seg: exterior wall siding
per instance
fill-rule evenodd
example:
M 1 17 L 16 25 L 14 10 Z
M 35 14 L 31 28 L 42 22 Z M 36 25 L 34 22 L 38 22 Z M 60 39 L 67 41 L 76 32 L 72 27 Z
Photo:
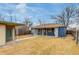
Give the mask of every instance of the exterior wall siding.
M 66 28 L 64 27 L 60 27 L 58 30 L 58 35 L 59 37 L 63 37 L 66 36 Z
M 7 44 L 6 43 L 6 34 L 7 36 L 6 29 L 6 25 L 0 25 L 0 46 Z M 12 31 L 12 40 L 15 40 L 15 28 L 13 28 Z
M 66 36 L 66 28 L 64 27 L 58 27 L 60 28 L 55 28 L 51 29 L 53 28 L 49 29 L 39 29 L 41 30 L 37 29 L 33 29 L 33 34 L 36 35 L 42 35 L 53 36 L 58 37 L 62 37 Z
M 12 26 L 6 26 L 6 42 L 7 42 L 11 41 L 15 39 L 15 29 L 14 28 L 16 27 Z
M 36 29 L 32 29 L 32 34 L 34 35 L 38 35 L 38 30 Z
M 54 36 L 54 32 L 52 31 L 47 31 L 47 35 L 50 36 Z
M 4 25 L 0 25 L 0 46 L 3 45 L 5 45 L 6 39 L 6 26 Z

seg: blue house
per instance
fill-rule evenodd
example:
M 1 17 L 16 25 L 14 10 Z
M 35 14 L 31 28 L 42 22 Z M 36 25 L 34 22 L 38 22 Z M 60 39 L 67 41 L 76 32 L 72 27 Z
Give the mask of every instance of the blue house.
M 66 27 L 60 24 L 41 24 L 43 25 L 34 26 L 32 29 L 33 36 L 34 35 L 45 35 L 49 36 L 62 37 L 66 36 Z

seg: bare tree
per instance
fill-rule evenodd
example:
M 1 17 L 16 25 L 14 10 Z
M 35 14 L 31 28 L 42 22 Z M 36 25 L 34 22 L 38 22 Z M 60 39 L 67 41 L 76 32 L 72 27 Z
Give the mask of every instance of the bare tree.
M 61 14 L 55 17 L 52 17 L 53 19 L 57 19 L 58 21 L 63 23 L 63 25 L 65 25 L 67 27 L 69 23 L 69 19 L 74 15 L 73 11 L 74 13 L 74 8 L 72 7 L 66 7 Z
M 29 18 L 28 17 L 24 17 L 24 23 L 27 27 L 29 24 Z
M 17 19 L 15 14 L 14 17 L 15 20 L 14 20 L 17 24 Z
M 77 45 L 79 42 L 79 36 L 78 38 L 79 34 L 79 31 L 78 33 L 79 29 L 78 26 L 79 28 L 79 8 L 76 8 L 75 11 L 75 21 L 77 24 L 76 28 L 75 26 L 76 30 L 75 37 Z
M 28 30 L 32 30 L 31 29 L 33 23 L 31 22 L 29 17 L 25 17 L 24 20 L 25 18 L 24 23 L 26 28 L 28 28 Z
M 42 24 L 42 20 L 40 19 L 38 19 L 39 24 L 41 25 Z
M 74 17 L 75 19 L 75 21 L 78 25 L 79 21 L 79 9 L 76 9 L 72 7 L 68 7 L 66 8 L 65 8 L 61 14 L 61 15 L 56 16 L 54 19 L 56 19 L 60 22 L 61 20 L 65 26 L 68 27 L 70 20 L 70 18 Z M 76 29 L 75 32 L 72 33 L 75 39 L 76 39 L 76 43 L 78 44 L 78 39 L 79 41 L 78 34 L 79 36 L 78 30 L 78 26 L 76 26 L 75 29 Z
M 66 24 L 64 25 L 68 26 L 69 24 L 69 22 L 70 18 L 74 16 L 74 8 L 72 7 L 67 7 L 65 10 L 65 14 L 67 21 L 66 19 Z
M 65 21 L 65 13 L 63 12 L 62 11 L 61 15 L 54 16 L 56 17 L 51 16 L 52 19 L 56 19 L 57 21 L 55 22 L 59 23 L 62 23 L 64 26 L 66 22 Z
M 0 21 L 4 21 L 4 17 L 1 13 L 0 16 Z
M 46 22 L 47 21 L 42 18 L 40 18 L 39 20 L 38 18 L 39 25 L 45 24 Z
M 55 17 L 52 17 L 53 19 L 57 19 L 58 20 L 58 22 L 61 22 L 62 20 L 63 24 L 64 24 L 64 26 L 68 27 L 70 21 L 70 18 L 74 17 L 74 18 L 76 18 L 75 21 L 77 22 L 77 24 L 79 23 L 79 9 L 76 9 L 72 7 L 68 7 L 64 9 L 63 12 L 61 13 L 62 14 Z M 78 29 L 77 28 L 78 28 L 77 26 L 75 27 L 76 29 L 75 32 L 72 33 L 74 37 L 74 39 L 76 39 L 76 42 L 78 44 L 78 35 L 79 33 L 78 33 Z M 77 21 L 76 21 L 77 20 Z
M 7 9 L 8 15 L 9 13 L 10 20 L 12 23 L 13 17 L 12 15 L 14 10 L 10 9 Z

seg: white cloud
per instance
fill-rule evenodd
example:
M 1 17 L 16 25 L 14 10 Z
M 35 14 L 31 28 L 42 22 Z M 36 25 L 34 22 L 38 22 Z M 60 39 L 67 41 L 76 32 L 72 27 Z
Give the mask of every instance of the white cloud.
M 22 17 L 24 18 L 26 16 L 30 18 L 31 20 L 32 18 L 37 20 L 41 18 L 41 19 L 45 20 L 43 19 L 48 16 L 53 14 L 54 13 L 43 8 L 34 6 L 29 6 L 26 4 L 22 3 L 17 5 L 16 4 L 16 9 L 17 13 L 18 14 Z M 34 25 L 34 26 L 39 24 L 37 23 L 35 24 Z M 17 15 L 17 16 L 18 16 L 19 15 Z M 45 17 L 44 18 L 44 16 L 45 16 Z
M 49 15 L 53 14 L 53 13 L 45 9 L 37 7 L 30 7 L 31 10 L 36 13 L 41 14 L 39 13 Z
M 25 14 L 26 12 L 26 4 L 21 3 L 21 4 L 16 5 L 16 10 L 18 13 Z
M 19 3 L 16 7 L 16 11 L 17 9 L 18 13 L 25 14 L 27 10 L 28 11 L 29 10 L 33 12 L 33 13 L 40 14 L 49 15 L 53 14 L 53 13 L 49 11 L 42 8 L 36 7 L 27 6 L 27 4 L 21 3 L 20 5 Z
M 33 26 L 35 26 L 39 25 L 39 23 L 35 23 L 34 21 Z

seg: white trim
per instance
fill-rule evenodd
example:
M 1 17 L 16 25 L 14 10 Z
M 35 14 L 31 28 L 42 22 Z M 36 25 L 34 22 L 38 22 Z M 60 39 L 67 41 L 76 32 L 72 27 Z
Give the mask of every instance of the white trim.
M 15 28 L 12 29 L 12 34 L 13 40 L 17 39 L 15 37 Z
M 55 37 L 58 37 L 58 28 L 54 28 L 54 33 Z

